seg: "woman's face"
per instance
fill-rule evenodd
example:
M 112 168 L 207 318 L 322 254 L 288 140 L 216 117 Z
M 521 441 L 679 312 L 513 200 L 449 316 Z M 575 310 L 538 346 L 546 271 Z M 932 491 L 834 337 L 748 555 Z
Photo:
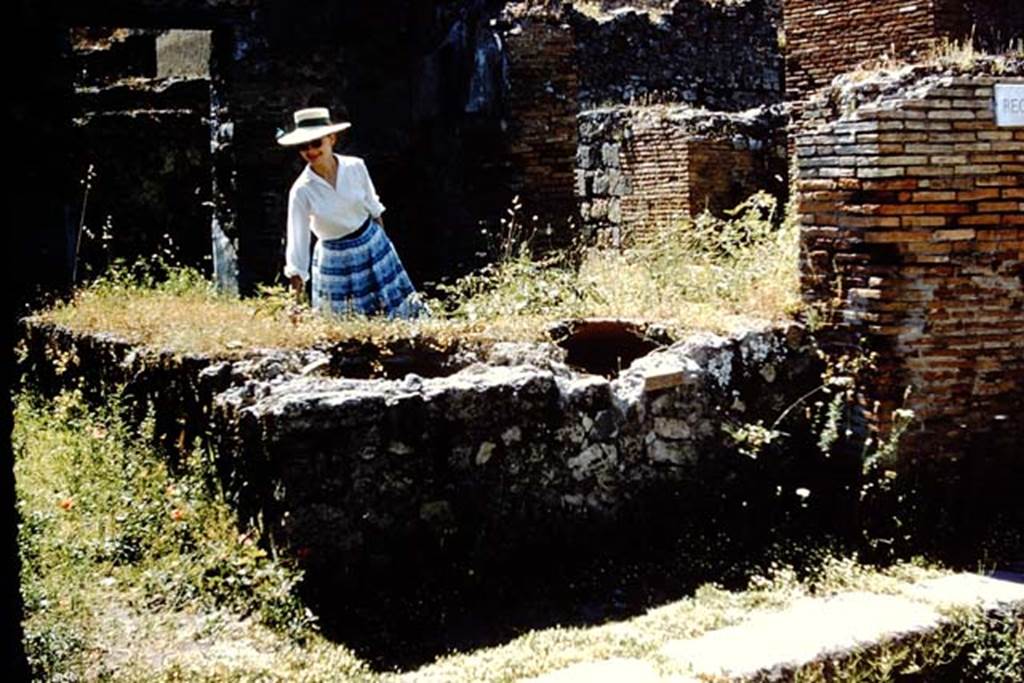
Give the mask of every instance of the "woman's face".
M 336 141 L 336 135 L 332 133 L 326 136 L 310 142 L 304 145 L 299 147 L 300 156 L 309 164 L 314 165 L 319 161 L 325 158 L 329 159 L 333 151 L 333 146 Z

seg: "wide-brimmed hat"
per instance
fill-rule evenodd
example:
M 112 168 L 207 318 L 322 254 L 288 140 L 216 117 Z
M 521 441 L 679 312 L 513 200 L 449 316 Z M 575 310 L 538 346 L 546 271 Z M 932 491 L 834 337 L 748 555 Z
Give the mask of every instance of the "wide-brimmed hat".
M 308 142 L 348 128 L 352 125 L 348 122 L 332 122 L 328 108 L 317 107 L 297 110 L 293 115 L 295 127 L 291 132 L 277 134 L 277 143 L 283 146 L 290 146 Z

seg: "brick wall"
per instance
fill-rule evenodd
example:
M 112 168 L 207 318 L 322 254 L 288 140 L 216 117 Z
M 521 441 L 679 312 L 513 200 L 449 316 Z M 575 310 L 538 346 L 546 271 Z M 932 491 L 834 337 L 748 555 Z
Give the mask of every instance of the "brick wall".
M 782 111 L 774 107 L 739 115 L 690 109 L 684 106 L 655 105 L 646 107 L 611 107 L 584 112 L 580 116 L 576 177 L 583 221 L 590 232 L 605 233 L 614 244 L 628 232 L 641 233 L 667 223 L 685 219 L 707 208 L 719 215 L 758 190 L 769 190 L 783 201 L 786 194 L 786 154 Z
M 925 47 L 938 34 L 932 0 L 785 0 L 784 5 L 784 19 L 786 50 L 786 97 L 790 100 L 799 100 L 827 84 L 836 76 L 851 70 L 859 63 L 892 51 L 901 56 L 907 56 Z
M 689 149 L 690 184 L 689 197 L 689 213 L 694 215 L 706 209 L 720 216 L 759 190 L 767 191 L 777 197 L 780 207 L 785 203 L 787 187 L 785 179 L 787 174 L 785 132 L 777 127 L 762 137 L 699 138 L 692 140 Z
M 692 136 L 685 128 L 673 125 L 655 110 L 637 112 L 631 135 L 624 140 L 620 155 L 626 193 L 621 200 L 622 223 L 635 234 L 656 229 L 660 225 L 688 218 L 690 214 L 690 147 Z
M 900 57 L 912 57 L 944 39 L 962 40 L 973 36 L 980 46 L 989 49 L 1004 49 L 1010 42 L 1024 35 L 1024 12 L 1018 0 L 786 0 L 784 4 L 784 21 L 786 48 L 786 99 L 801 100 L 814 91 L 826 86 L 836 76 L 849 71 L 861 63 L 887 54 Z
M 734 119 L 720 112 L 738 112 L 776 104 L 782 100 L 782 58 L 778 40 L 782 9 L 778 0 L 746 0 L 726 4 L 701 0 L 661 0 L 630 5 L 612 0 L 601 4 L 606 14 L 566 12 L 576 46 L 575 60 L 578 66 L 579 142 L 576 157 L 576 191 L 586 232 L 617 245 L 627 232 L 642 232 L 659 225 L 684 219 L 707 208 L 719 214 L 761 188 L 785 196 L 785 151 L 773 143 L 785 122 L 778 116 L 751 115 L 756 125 L 744 125 L 740 114 Z M 692 163 L 700 169 L 691 174 Z
M 568 221 L 578 222 L 578 209 L 575 197 L 574 161 L 577 146 L 578 76 L 574 60 L 575 45 L 572 30 L 562 21 L 559 3 L 523 4 L 509 8 L 503 17 L 508 76 L 508 157 L 514 169 L 510 188 L 521 198 L 524 216 L 540 215 L 538 244 L 567 244 L 573 237 L 573 228 Z
M 891 411 L 902 403 L 906 387 L 912 389 L 905 404 L 917 414 L 909 447 L 922 454 L 961 453 L 965 443 L 989 440 L 1020 447 L 1024 438 L 1024 128 L 996 128 L 992 111 L 994 82 L 1024 82 L 1024 62 L 1009 60 L 994 77 L 992 62 L 983 63 L 970 73 L 915 74 L 917 80 L 880 99 L 838 89 L 817 101 L 815 116 L 833 119 L 798 136 L 799 192 L 802 224 L 803 286 L 807 300 L 834 306 L 832 317 L 847 343 L 862 343 L 880 353 L 877 376 L 862 403 L 868 420 L 885 432 Z M 835 113 L 853 107 L 856 113 L 838 118 Z

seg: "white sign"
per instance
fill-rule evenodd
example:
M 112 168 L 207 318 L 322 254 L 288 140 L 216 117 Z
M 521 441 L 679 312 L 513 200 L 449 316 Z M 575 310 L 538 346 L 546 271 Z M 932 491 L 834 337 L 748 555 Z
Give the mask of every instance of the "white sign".
M 995 109 L 997 126 L 1002 127 L 1024 126 L 1024 84 L 996 84 L 995 89 Z

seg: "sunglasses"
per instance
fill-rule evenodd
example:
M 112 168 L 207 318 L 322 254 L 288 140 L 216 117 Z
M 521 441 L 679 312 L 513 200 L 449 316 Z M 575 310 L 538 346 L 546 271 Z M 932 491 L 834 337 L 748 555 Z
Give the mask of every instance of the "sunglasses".
M 316 149 L 320 147 L 324 141 L 323 137 L 310 141 L 297 145 L 297 149 L 300 151 L 304 151 L 308 149 Z

